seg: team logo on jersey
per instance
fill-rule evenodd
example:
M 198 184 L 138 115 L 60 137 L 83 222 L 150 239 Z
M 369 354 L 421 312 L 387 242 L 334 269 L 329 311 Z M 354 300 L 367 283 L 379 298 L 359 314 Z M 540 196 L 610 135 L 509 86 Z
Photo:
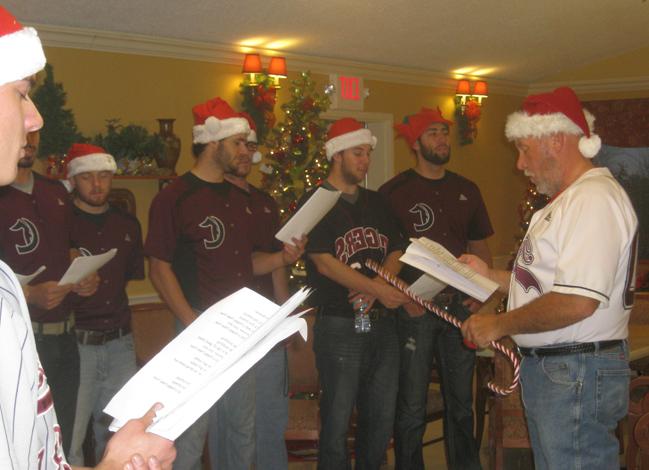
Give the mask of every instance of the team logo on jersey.
M 434 211 L 426 204 L 421 202 L 414 205 L 409 211 L 410 213 L 414 214 L 418 214 L 419 218 L 419 223 L 413 224 L 413 228 L 418 232 L 422 232 L 428 230 L 433 226 L 435 218 L 434 217 Z
M 385 255 L 387 252 L 388 238 L 384 235 L 380 234 L 375 228 L 369 227 L 355 227 L 336 239 L 334 244 L 335 248 L 335 256 L 342 262 L 346 264 L 349 259 L 355 254 L 366 249 L 381 249 Z
M 542 288 L 536 276 L 527 268 L 521 265 L 521 263 L 528 266 L 532 264 L 534 260 L 534 255 L 532 245 L 529 239 L 525 238 L 520 248 L 513 271 L 515 280 L 523 289 L 525 293 L 529 293 L 534 288 L 540 296 L 543 294 Z
M 203 241 L 205 249 L 210 250 L 215 249 L 219 247 L 223 244 L 225 237 L 225 228 L 223 222 L 218 218 L 214 216 L 207 216 L 199 225 L 199 227 L 206 228 L 210 229 L 210 239 L 205 238 Z
M 23 240 L 23 244 L 16 244 L 15 247 L 18 254 L 23 255 L 33 252 L 39 245 L 39 234 L 35 224 L 28 219 L 21 217 L 10 227 L 11 231 L 22 233 Z
M 552 212 L 549 212 L 545 218 L 544 219 L 545 221 L 550 222 L 551 222 L 552 216 Z
M 53 401 L 49 385 L 47 384 L 45 373 L 43 368 L 39 366 L 38 373 L 38 387 L 37 410 L 37 414 L 39 417 L 51 409 L 53 405 Z
M 57 198 L 58 205 L 60 206 L 64 206 L 66 204 L 59 198 Z
M 459 199 L 461 201 L 467 201 L 468 199 L 464 194 L 460 194 Z
M 92 256 L 92 253 L 88 249 L 81 247 L 79 247 L 78 250 L 81 256 Z

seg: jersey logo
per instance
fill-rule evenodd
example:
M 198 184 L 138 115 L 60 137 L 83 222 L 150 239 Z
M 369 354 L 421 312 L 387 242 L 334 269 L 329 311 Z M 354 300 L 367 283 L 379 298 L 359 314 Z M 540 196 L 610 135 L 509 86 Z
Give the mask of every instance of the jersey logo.
M 419 223 L 413 224 L 413 228 L 418 232 L 422 232 L 428 230 L 433 226 L 434 222 L 434 211 L 427 204 L 423 203 L 416 203 L 409 211 L 410 213 L 419 215 Z
M 545 221 L 550 222 L 551 222 L 552 216 L 552 212 L 549 212 L 545 218 L 544 219 Z
M 264 206 L 264 211 L 266 214 L 270 214 L 271 212 L 271 211 L 268 207 Z
M 250 215 L 252 215 L 252 211 L 248 208 L 250 207 L 246 207 L 246 213 Z
M 10 228 L 10 230 L 16 232 L 22 232 L 23 242 L 22 244 L 16 244 L 15 247 L 18 254 L 23 255 L 33 252 L 39 245 L 39 234 L 35 224 L 28 219 L 20 217 Z
M 205 249 L 210 250 L 215 249 L 219 247 L 223 244 L 225 237 L 225 229 L 224 225 L 220 219 L 214 216 L 207 216 L 199 225 L 199 227 L 206 228 L 210 230 L 211 239 L 204 239 L 203 241 Z
M 124 241 L 129 242 L 131 242 L 131 238 L 129 234 L 127 232 L 125 235 Z
M 81 256 L 92 256 L 92 253 L 88 249 L 81 247 L 79 247 L 78 250 Z
M 538 280 L 530 270 L 522 266 L 519 261 L 528 266 L 532 264 L 534 260 L 534 255 L 532 245 L 529 239 L 525 238 L 520 248 L 513 271 L 515 280 L 523 289 L 525 293 L 529 293 L 531 289 L 535 289 L 539 295 L 543 294 L 541 286 Z
M 58 205 L 63 206 L 66 204 L 59 198 L 57 198 Z
M 459 199 L 461 201 L 467 201 L 468 199 L 464 194 L 460 194 Z
M 368 249 L 382 249 L 384 256 L 387 252 L 388 238 L 384 235 L 380 234 L 374 227 L 355 227 L 336 239 L 334 243 L 336 258 L 345 264 L 352 256 L 361 251 Z

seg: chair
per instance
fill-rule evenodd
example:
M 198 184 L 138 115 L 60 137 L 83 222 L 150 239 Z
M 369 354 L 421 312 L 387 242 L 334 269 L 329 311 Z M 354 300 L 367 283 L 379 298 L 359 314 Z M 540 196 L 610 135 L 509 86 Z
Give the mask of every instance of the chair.
M 174 338 L 176 334 L 175 317 L 164 303 L 144 303 L 131 306 L 131 325 L 134 341 L 137 366 L 141 367 L 153 357 L 167 344 Z
M 288 346 L 289 392 L 289 415 L 285 438 L 290 461 L 311 460 L 317 460 L 317 452 L 320 428 L 319 405 L 318 399 L 320 391 L 318 375 L 315 363 L 315 355 L 313 351 L 313 326 L 315 322 L 315 312 L 308 312 L 304 317 L 308 326 L 308 335 L 306 343 L 298 336 L 294 337 Z

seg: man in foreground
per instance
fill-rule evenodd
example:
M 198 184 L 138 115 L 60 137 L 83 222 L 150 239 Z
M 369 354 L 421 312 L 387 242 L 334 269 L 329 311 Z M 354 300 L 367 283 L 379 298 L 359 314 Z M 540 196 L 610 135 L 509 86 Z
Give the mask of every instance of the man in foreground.
M 19 283 L 14 273 L 4 262 L 0 260 L 0 368 L 2 375 L 0 390 L 0 468 L 59 470 L 69 468 L 62 449 L 61 433 L 47 379 L 39 360 L 26 301 Z M 0 185 L 10 185 L 16 176 L 18 160 L 23 156 L 28 133 L 39 130 L 44 122 L 29 97 L 32 76 L 44 67 L 45 59 L 40 41 L 34 28 L 24 28 L 7 10 L 0 6 Z M 97 469 L 169 469 L 176 454 L 172 442 L 145 432 L 161 405 L 156 405 L 140 419 L 129 421 L 111 440 Z
M 521 387 L 536 469 L 619 468 L 618 455 L 619 444 L 612 432 L 627 412 L 629 379 L 628 352 L 628 321 L 633 302 L 638 222 L 628 197 L 606 168 L 595 168 L 591 161 L 601 146 L 600 138 L 593 131 L 594 117 L 584 109 L 572 89 L 564 87 L 551 92 L 527 97 L 520 111 L 509 116 L 505 135 L 515 143 L 518 153 L 517 167 L 536 184 L 538 191 L 552 197 L 551 202 L 533 215 L 511 272 L 491 270 L 473 256 L 464 255 L 461 259 L 499 284 L 503 292 L 509 291 L 508 311 L 501 315 L 485 313 L 470 317 L 462 327 L 464 337 L 482 347 L 509 334 L 516 341 L 523 359 L 521 365 Z

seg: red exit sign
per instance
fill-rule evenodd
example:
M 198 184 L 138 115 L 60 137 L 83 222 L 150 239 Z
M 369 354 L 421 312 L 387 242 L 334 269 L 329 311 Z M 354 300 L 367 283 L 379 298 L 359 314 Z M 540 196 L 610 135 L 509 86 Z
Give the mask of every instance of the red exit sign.
M 368 94 L 363 85 L 363 77 L 345 75 L 331 74 L 329 82 L 334 87 L 334 91 L 330 97 L 332 110 L 338 109 L 363 111 L 364 101 Z
M 360 78 L 351 76 L 339 76 L 340 95 L 343 99 L 348 100 L 356 101 L 360 100 Z

